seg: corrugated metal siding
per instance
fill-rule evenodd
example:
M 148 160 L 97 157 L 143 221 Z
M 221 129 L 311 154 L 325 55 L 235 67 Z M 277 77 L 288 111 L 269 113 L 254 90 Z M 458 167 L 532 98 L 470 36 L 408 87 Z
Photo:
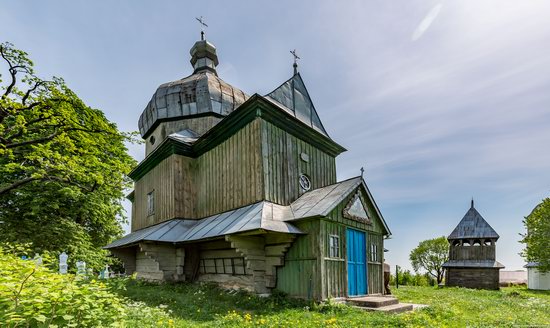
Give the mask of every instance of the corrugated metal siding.
M 265 189 L 264 196 L 266 200 L 279 204 L 288 205 L 300 196 L 299 178 L 300 174 L 305 174 L 309 176 L 312 185 L 312 189 L 320 188 L 331 184 L 336 183 L 336 179 L 335 158 L 319 150 L 315 147 L 266 121 L 262 121 L 261 128 L 262 145 L 261 149 L 263 164 L 263 178 L 265 182 Z M 306 153 L 309 157 L 309 163 L 300 159 L 300 153 Z
M 228 139 L 210 151 L 197 158 L 197 217 L 204 217 L 253 203 L 262 199 L 262 182 L 259 138 L 260 140 L 260 123 L 258 119 L 244 127 Z
M 319 220 L 300 222 L 295 225 L 306 234 L 297 237 L 286 254 L 284 266 L 277 268 L 277 284 L 276 288 L 295 297 L 321 299 L 320 281 L 321 283 L 319 268 L 320 264 L 319 255 Z

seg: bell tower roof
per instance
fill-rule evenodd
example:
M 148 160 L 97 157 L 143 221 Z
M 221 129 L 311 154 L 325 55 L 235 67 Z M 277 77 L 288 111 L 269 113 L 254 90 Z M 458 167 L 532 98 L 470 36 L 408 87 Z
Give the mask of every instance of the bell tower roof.
M 465 239 L 475 239 L 479 238 L 490 239 L 498 239 L 499 236 L 496 232 L 487 222 L 475 208 L 473 200 L 472 199 L 470 209 L 466 213 L 455 229 L 453 231 L 448 237 L 448 240 Z

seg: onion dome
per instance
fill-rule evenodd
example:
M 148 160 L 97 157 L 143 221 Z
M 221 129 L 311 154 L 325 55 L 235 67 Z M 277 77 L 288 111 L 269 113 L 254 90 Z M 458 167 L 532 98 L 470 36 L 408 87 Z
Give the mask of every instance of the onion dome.
M 218 77 L 216 70 L 218 59 L 215 46 L 206 40 L 200 40 L 195 43 L 190 51 L 191 57 L 190 61 L 194 70 L 193 74 L 180 80 L 166 83 L 160 85 L 139 118 L 138 124 L 141 136 L 145 139 L 161 121 L 171 121 L 193 117 L 210 115 L 222 118 L 228 115 L 247 100 L 249 96 L 239 89 L 225 82 Z

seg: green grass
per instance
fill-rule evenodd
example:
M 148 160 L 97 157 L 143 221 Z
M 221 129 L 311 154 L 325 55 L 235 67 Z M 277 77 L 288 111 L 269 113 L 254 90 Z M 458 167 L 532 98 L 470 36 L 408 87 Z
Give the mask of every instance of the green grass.
M 289 299 L 279 294 L 266 298 L 260 298 L 244 292 L 227 292 L 219 289 L 212 285 L 202 285 L 194 284 L 158 285 L 130 282 L 121 294 L 135 301 L 146 303 L 136 307 L 136 313 L 131 314 L 127 325 L 137 327 L 308 327 L 353 327 L 376 326 L 401 327 L 472 327 L 536 325 L 550 325 L 550 292 L 540 292 L 530 291 L 523 287 L 515 287 L 505 288 L 500 291 L 487 291 L 456 288 L 418 287 L 401 287 L 393 292 L 403 302 L 427 304 L 431 307 L 422 310 L 396 315 L 366 312 L 330 302 L 322 304 L 313 304 L 305 301 Z

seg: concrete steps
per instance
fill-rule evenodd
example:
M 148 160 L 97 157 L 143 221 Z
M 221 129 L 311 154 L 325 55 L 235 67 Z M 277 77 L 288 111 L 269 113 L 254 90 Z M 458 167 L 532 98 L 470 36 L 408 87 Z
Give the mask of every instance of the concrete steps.
M 351 298 L 347 299 L 347 303 L 353 306 L 353 307 L 368 311 L 377 311 L 389 313 L 400 313 L 413 310 L 414 309 L 413 304 L 403 303 L 399 303 L 398 299 L 394 297 L 390 296 L 368 296 L 364 297 Z

